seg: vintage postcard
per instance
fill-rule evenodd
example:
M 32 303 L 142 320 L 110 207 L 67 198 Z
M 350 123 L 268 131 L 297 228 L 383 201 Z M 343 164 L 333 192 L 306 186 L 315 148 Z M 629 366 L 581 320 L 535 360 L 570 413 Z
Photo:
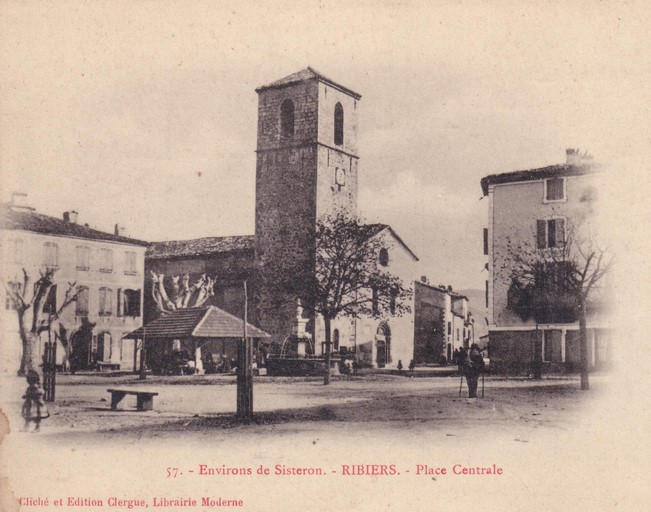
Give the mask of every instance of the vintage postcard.
M 319 511 L 640 510 L 649 499 L 647 356 L 649 181 L 649 8 L 642 2 L 374 2 L 70 1 L 1 2 L 0 7 L 0 189 L 1 196 L 0 345 L 0 510 L 28 512 Z

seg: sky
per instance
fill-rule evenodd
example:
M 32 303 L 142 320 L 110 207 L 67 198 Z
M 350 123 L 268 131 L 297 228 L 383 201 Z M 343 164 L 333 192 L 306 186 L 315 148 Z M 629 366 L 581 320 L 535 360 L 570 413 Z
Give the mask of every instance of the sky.
M 0 161 L 2 201 L 9 200 L 12 191 L 23 191 L 37 211 L 59 217 L 66 210 L 78 210 L 80 222 L 111 232 L 118 222 L 130 236 L 151 241 L 254 233 L 255 167 L 257 96 L 254 89 L 309 66 L 362 95 L 359 118 L 359 208 L 366 220 L 389 223 L 420 258 L 422 271 L 434 284 L 450 284 L 456 289 L 483 288 L 482 230 L 488 215 L 479 183 L 483 176 L 565 162 L 566 147 L 586 149 L 598 160 L 616 166 L 625 183 L 634 180 L 631 168 L 641 168 L 649 141 L 649 9 L 636 2 L 405 2 L 399 1 L 264 2 L 85 2 L 64 0 L 53 2 L 1 2 L 0 7 Z

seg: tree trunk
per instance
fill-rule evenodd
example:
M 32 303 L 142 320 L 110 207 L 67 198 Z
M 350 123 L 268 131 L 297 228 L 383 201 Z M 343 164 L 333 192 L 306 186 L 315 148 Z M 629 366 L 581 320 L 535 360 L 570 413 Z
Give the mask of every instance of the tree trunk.
M 18 376 L 23 376 L 30 370 L 34 369 L 33 353 L 37 338 L 36 334 L 26 329 L 24 311 L 18 311 L 19 331 L 22 344 L 22 354 L 20 367 L 18 371 Z
M 580 348 L 581 380 L 581 390 L 589 390 L 588 363 L 587 325 L 586 316 L 586 306 L 585 301 L 582 297 L 580 300 L 579 315 L 579 334 Z
M 325 359 L 324 385 L 328 385 L 330 382 L 331 349 L 331 319 L 328 317 L 324 317 L 325 329 L 325 346 L 326 350 Z

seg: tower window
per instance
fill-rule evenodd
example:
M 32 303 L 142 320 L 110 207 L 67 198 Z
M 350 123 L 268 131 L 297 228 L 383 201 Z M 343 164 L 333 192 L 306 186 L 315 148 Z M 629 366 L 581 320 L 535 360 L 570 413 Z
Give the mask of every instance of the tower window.
M 287 99 L 281 104 L 281 137 L 293 137 L 294 133 L 294 105 L 292 101 Z
M 344 113 L 342 105 L 338 102 L 335 106 L 334 115 L 334 141 L 335 145 L 343 145 L 344 137 Z
M 389 254 L 387 249 L 385 248 L 381 248 L 379 254 L 379 261 L 380 265 L 384 266 L 388 266 L 389 262 Z

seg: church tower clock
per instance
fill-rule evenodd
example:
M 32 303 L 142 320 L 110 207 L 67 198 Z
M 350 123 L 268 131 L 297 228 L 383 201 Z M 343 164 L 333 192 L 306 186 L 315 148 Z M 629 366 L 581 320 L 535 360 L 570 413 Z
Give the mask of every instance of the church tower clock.
M 258 115 L 255 230 L 256 310 L 258 325 L 273 336 L 273 341 L 280 343 L 291 331 L 291 324 L 296 315 L 296 291 L 314 270 L 314 248 L 309 244 L 318 219 L 336 213 L 355 215 L 357 210 L 358 157 L 357 146 L 357 113 L 361 96 L 308 68 L 255 90 L 259 96 Z

